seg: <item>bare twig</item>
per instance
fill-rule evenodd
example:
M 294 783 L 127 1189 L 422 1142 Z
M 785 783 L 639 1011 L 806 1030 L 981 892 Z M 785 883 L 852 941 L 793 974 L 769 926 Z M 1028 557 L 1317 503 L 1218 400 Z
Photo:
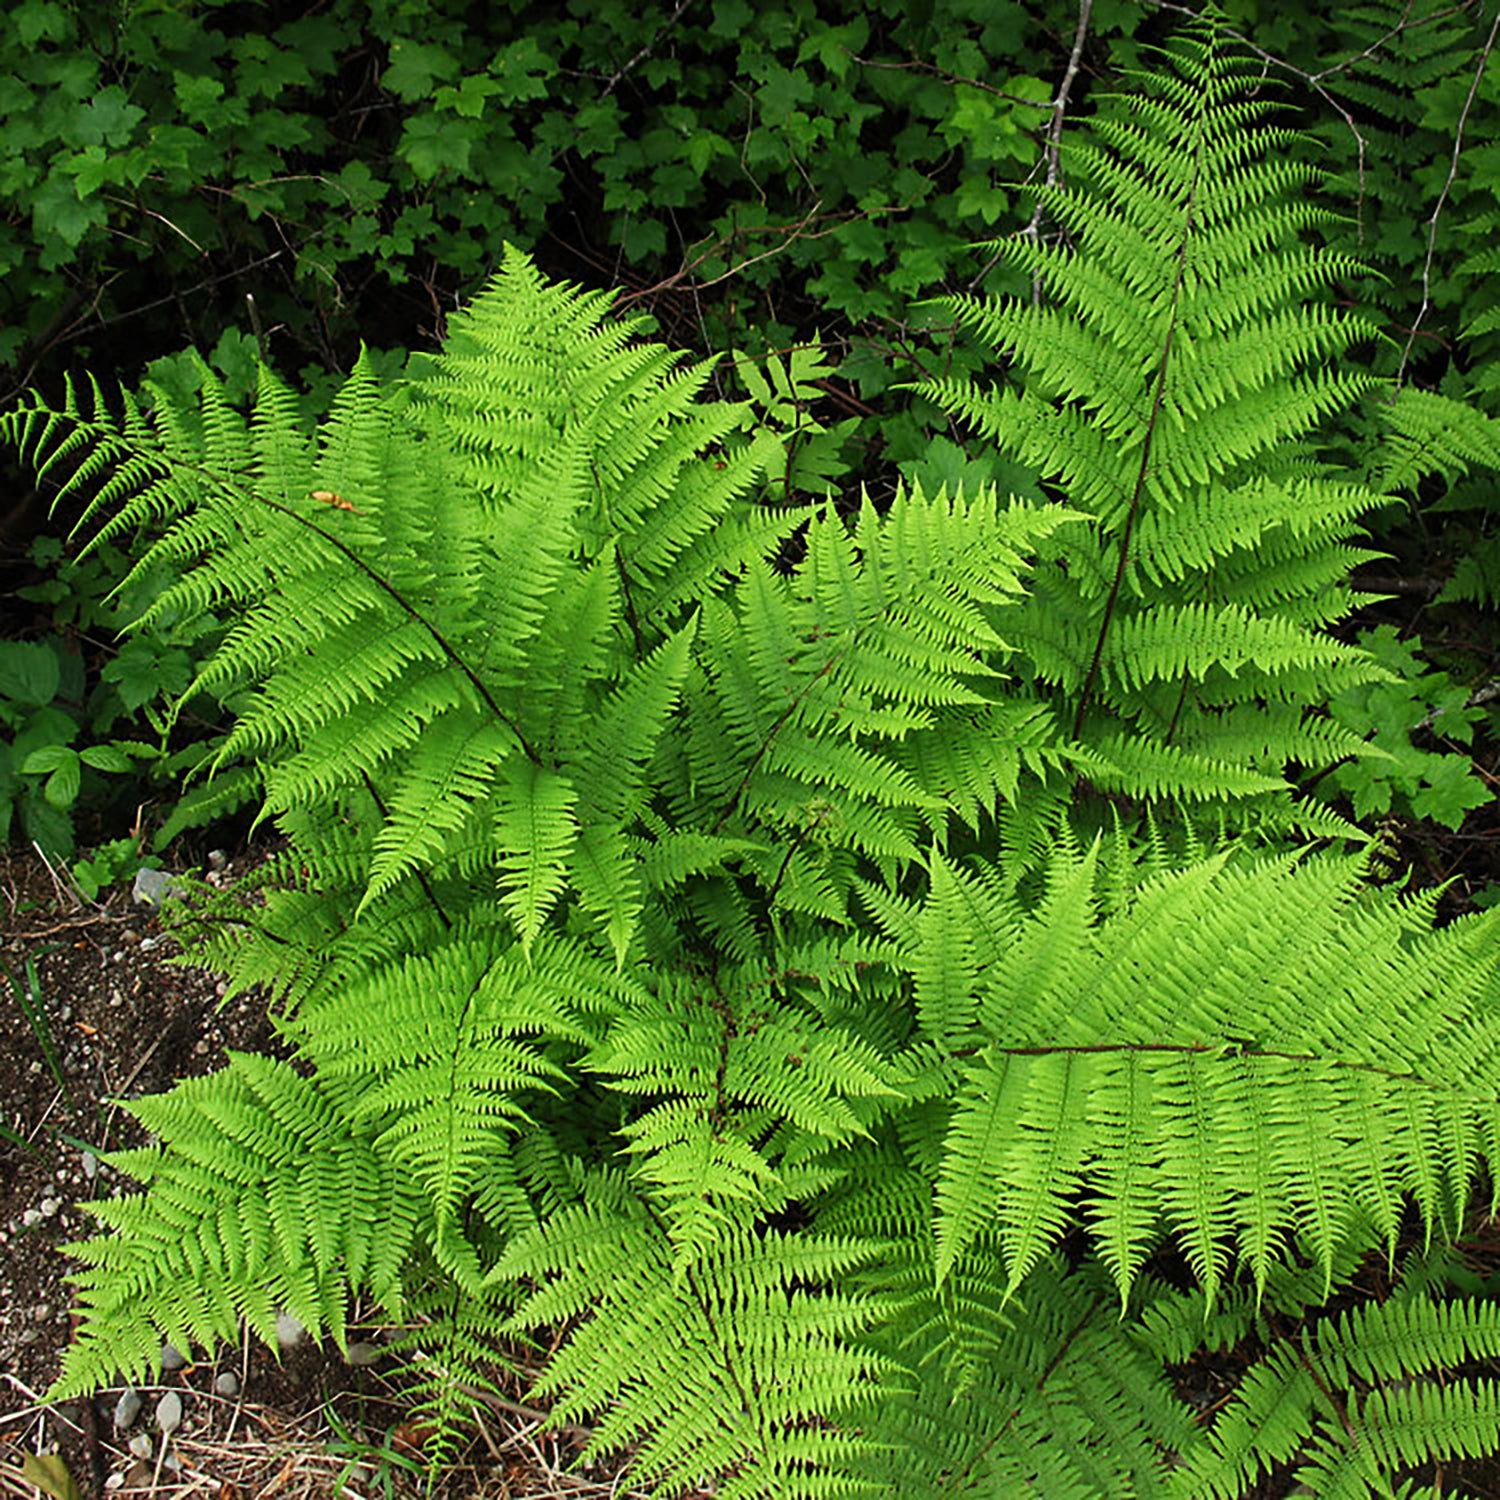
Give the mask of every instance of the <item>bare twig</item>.
M 651 54 L 662 38 L 675 24 L 692 0 L 678 0 L 668 18 L 653 35 L 605 84 L 600 97 L 607 98 L 628 74 Z
M 1051 105 L 1051 116 L 1046 129 L 1044 152 L 1046 189 L 1056 187 L 1061 177 L 1061 138 L 1072 88 L 1079 72 L 1091 17 L 1093 0 L 1080 0 L 1075 34 L 1062 81 Z M 1020 233 L 1024 237 L 1035 240 L 1039 237 L 1044 205 L 1043 195 L 1039 194 L 1030 220 Z M 975 291 L 999 259 L 998 253 L 988 260 L 970 281 L 968 290 Z M 1032 294 L 1034 302 L 1040 298 L 1040 283 L 1038 279 L 1033 281 Z
M 1431 293 L 1431 272 L 1435 254 L 1438 223 L 1457 176 L 1467 122 L 1488 60 L 1500 29 L 1500 10 L 1497 10 L 1479 57 L 1465 102 L 1456 126 L 1448 174 L 1428 222 L 1428 242 L 1422 271 L 1422 302 L 1409 331 L 1395 379 L 1398 387 L 1403 380 L 1419 329 L 1430 307 Z
M 1056 187 L 1061 175 L 1061 138 L 1071 90 L 1079 70 L 1092 10 L 1092 0 L 1081 0 L 1074 39 L 1063 80 L 1052 108 L 1052 115 L 1047 128 L 1045 154 L 1046 166 L 1045 187 Z M 1039 198 L 1030 221 L 1022 233 L 1030 238 L 1037 238 L 1044 204 Z
M 851 60 L 860 66 L 874 70 L 899 71 L 916 71 L 929 74 L 954 84 L 973 88 L 1021 106 L 1046 111 L 1055 109 L 1057 101 L 1032 99 L 1017 95 L 978 79 L 954 73 L 916 58 L 903 62 L 888 62 L 867 58 L 844 49 Z
M 615 305 L 617 309 L 639 300 L 671 290 L 687 279 L 696 268 L 728 247 L 739 235 L 760 234 L 780 234 L 786 237 L 771 249 L 749 257 L 708 281 L 693 283 L 691 290 L 697 293 L 731 279 L 750 266 L 782 253 L 799 240 L 811 240 L 828 236 L 848 223 L 885 213 L 898 212 L 893 208 L 880 208 L 846 213 L 822 214 L 820 200 L 800 220 L 788 225 L 766 226 L 746 226 L 718 239 L 706 250 L 692 259 L 671 275 L 652 285 L 631 291 L 617 298 Z M 828 228 L 812 230 L 807 225 L 829 219 L 838 221 Z
M 60 875 L 57 869 L 37 841 L 33 840 L 32 847 L 47 870 L 52 882 L 59 903 L 67 905 L 77 911 L 83 904 L 83 899 L 65 870 Z

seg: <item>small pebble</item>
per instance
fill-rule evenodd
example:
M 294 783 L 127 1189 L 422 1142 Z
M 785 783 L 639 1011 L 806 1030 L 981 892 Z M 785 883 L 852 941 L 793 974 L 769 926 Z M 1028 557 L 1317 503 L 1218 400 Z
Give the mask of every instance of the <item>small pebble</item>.
M 114 1407 L 113 1424 L 117 1431 L 125 1431 L 135 1422 L 141 1411 L 143 1402 L 140 1393 L 133 1388 L 127 1387 L 121 1394 Z
M 283 1350 L 289 1350 L 300 1344 L 306 1333 L 305 1326 L 294 1316 L 289 1313 L 282 1312 L 277 1315 L 276 1324 L 276 1336 L 279 1347 Z
M 52 1197 L 46 1197 L 41 1200 L 40 1206 L 41 1214 L 45 1217 L 52 1217 L 56 1215 L 61 1205 L 59 1199 Z
M 221 849 L 216 849 L 209 852 L 208 857 L 209 868 L 215 871 L 223 870 L 227 863 L 227 853 Z
M 188 1363 L 187 1357 L 172 1344 L 167 1343 L 162 1346 L 160 1361 L 161 1369 L 165 1372 L 174 1372 L 185 1368 Z
M 34 1209 L 26 1209 L 22 1215 L 22 1223 L 26 1228 L 34 1227 L 41 1222 L 42 1216 L 38 1210 Z
M 92 1181 L 97 1175 L 99 1164 L 97 1156 L 92 1151 L 83 1151 L 81 1158 L 81 1165 L 83 1173 L 86 1179 Z
M 153 1439 L 145 1432 L 135 1434 L 129 1439 L 128 1446 L 130 1452 L 139 1458 L 144 1459 L 149 1458 L 153 1451 Z
M 104 1482 L 104 1488 L 106 1492 L 113 1493 L 123 1487 L 125 1475 L 117 1471 L 108 1475 Z
M 36 1305 L 33 1309 L 32 1316 L 37 1323 L 42 1323 L 47 1321 L 52 1315 L 52 1308 L 46 1303 Z
M 183 1410 L 182 1399 L 176 1391 L 170 1391 L 161 1397 L 156 1406 L 155 1417 L 158 1428 L 164 1435 L 169 1435 L 181 1425 Z
M 223 1371 L 215 1378 L 215 1391 L 223 1397 L 230 1398 L 237 1396 L 240 1390 L 240 1382 L 237 1376 L 231 1371 Z
M 138 1458 L 125 1472 L 121 1487 L 131 1489 L 149 1489 L 152 1485 L 155 1476 L 151 1464 L 143 1459 Z
M 368 1342 L 354 1342 L 348 1346 L 345 1357 L 348 1364 L 352 1366 L 372 1366 L 380 1357 L 381 1351 L 378 1346 Z

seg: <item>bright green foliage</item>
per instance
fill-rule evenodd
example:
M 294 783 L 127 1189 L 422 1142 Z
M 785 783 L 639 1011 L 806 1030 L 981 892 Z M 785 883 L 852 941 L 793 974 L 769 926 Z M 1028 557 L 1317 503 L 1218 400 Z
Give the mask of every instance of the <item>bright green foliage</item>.
M 1393 675 L 1392 680 L 1347 690 L 1332 701 L 1329 712 L 1336 721 L 1358 734 L 1373 731 L 1373 745 L 1386 752 L 1386 758 L 1370 757 L 1337 766 L 1323 783 L 1327 792 L 1348 794 L 1357 819 L 1389 813 L 1397 796 L 1403 811 L 1458 829 L 1469 810 L 1490 802 L 1493 793 L 1474 772 L 1472 760 L 1459 748 L 1472 744 L 1475 725 L 1485 718 L 1484 708 L 1470 705 L 1468 688 L 1441 672 L 1424 669 L 1413 643 L 1400 640 L 1393 627 L 1384 626 L 1366 634 L 1362 642 Z
M 1269 1351 L 1249 1368 L 1211 1430 L 1161 1493 L 1187 1500 L 1231 1500 L 1291 1466 L 1297 1483 L 1316 1496 L 1439 1495 L 1444 1489 L 1391 1488 L 1391 1475 L 1439 1461 L 1489 1458 L 1500 1448 L 1500 1388 L 1492 1379 L 1452 1373 L 1490 1366 L 1500 1345 L 1500 1312 L 1492 1295 L 1441 1301 L 1425 1283 L 1445 1270 L 1441 1255 L 1417 1260 L 1387 1301 L 1314 1317 L 1289 1337 L 1275 1337 L 1283 1317 L 1305 1313 L 1312 1298 L 1295 1276 L 1281 1276 L 1267 1306 L 1239 1293 L 1206 1330 L 1193 1306 L 1179 1294 L 1160 1295 L 1145 1304 L 1139 1342 L 1170 1362 L 1180 1361 L 1202 1342 L 1213 1350 L 1252 1333 Z
M 993 872 L 948 870 L 914 924 L 910 950 L 920 1006 L 923 978 L 936 974 L 974 1008 L 961 1029 L 950 1014 L 919 1018 L 918 1036 L 937 1045 L 957 1092 L 936 1172 L 936 1274 L 940 1284 L 985 1230 L 994 1234 L 1013 1293 L 1072 1221 L 1081 1191 L 1098 1258 L 1116 1280 L 1122 1302 L 1166 1225 L 1211 1298 L 1236 1254 L 1260 1285 L 1291 1242 L 1330 1278 L 1335 1254 L 1353 1238 L 1393 1247 L 1403 1198 L 1409 1194 L 1430 1224 L 1461 1225 L 1475 1150 L 1494 1158 L 1495 930 L 1488 916 L 1429 933 L 1433 900 L 1398 906 L 1363 895 L 1356 861 L 1271 859 L 1227 866 L 1213 860 L 1143 884 L 1123 913 L 1098 921 L 1093 858 L 1054 860 L 1045 897 L 1030 913 L 998 898 Z M 1455 1157 L 1433 1148 L 1447 1131 L 1470 1144 Z M 961 930 L 951 913 L 960 904 L 968 919 Z
M 1373 383 L 1337 358 L 1372 329 L 1332 309 L 1325 292 L 1336 279 L 1359 274 L 1349 258 L 1308 248 L 1292 232 L 1323 216 L 1295 195 L 1309 175 L 1285 159 L 1292 137 L 1273 123 L 1270 101 L 1244 98 L 1255 67 L 1204 42 L 1193 56 L 1191 87 L 1164 73 L 1141 79 L 1138 92 L 1106 106 L 1094 123 L 1097 143 L 1070 145 L 1068 187 L 1042 191 L 1043 207 L 1069 234 L 1066 246 L 1017 237 L 993 245 L 995 255 L 1030 278 L 1035 296 L 951 298 L 942 305 L 1010 360 L 1018 383 L 985 387 L 968 380 L 930 380 L 916 387 L 1058 487 L 1092 518 L 1046 545 L 1030 593 L 998 618 L 997 627 L 1021 652 L 1036 694 L 1084 746 L 1078 765 L 1096 787 L 1180 799 L 1255 795 L 1276 785 L 1290 759 L 1314 768 L 1360 751 L 1357 737 L 1307 712 L 1331 694 L 1383 675 L 1364 654 L 1332 641 L 1319 629 L 1349 609 L 1348 570 L 1365 555 L 1352 543 L 1352 526 L 1380 497 L 1319 460 L 1314 429 L 1327 415 L 1346 411 Z
M 1218 43 L 1205 27 L 1138 106 L 1148 134 L 1107 122 L 1093 189 L 1054 198 L 1096 260 L 1023 251 L 1058 305 L 975 313 L 1016 323 L 1028 387 L 999 403 L 1059 441 L 1070 504 L 1027 505 L 983 485 L 798 510 L 760 502 L 764 442 L 733 447 L 743 410 L 701 398 L 711 374 L 605 318 L 606 298 L 550 284 L 515 250 L 433 359 L 391 382 L 364 358 L 319 426 L 268 368 L 246 420 L 217 381 L 116 412 L 86 386 L 58 413 L 32 400 L 3 425 L 31 461 L 78 494 L 105 540 L 139 526 L 176 581 L 147 611 L 207 609 L 234 622 L 188 691 L 232 697 L 239 714 L 219 753 L 252 761 L 287 846 L 247 887 L 189 903 L 194 959 L 271 990 L 286 1061 L 249 1058 L 134 1108 L 159 1144 L 115 1158 L 145 1189 L 99 1211 L 109 1232 L 78 1247 L 86 1324 L 55 1390 L 77 1392 L 147 1366 L 161 1338 L 208 1343 L 287 1310 L 338 1341 L 354 1293 L 411 1322 L 441 1457 L 498 1340 L 541 1323 L 562 1333 L 539 1386 L 661 1496 L 711 1481 L 723 1497 L 948 1494 L 1154 1498 L 1191 1473 L 1232 1495 L 1269 1470 L 1395 1476 L 1425 1455 L 1475 1451 L 1493 1427 L 1488 1385 L 1431 1391 L 1436 1364 L 1489 1356 L 1494 1330 L 1483 1308 L 1392 1304 L 1335 1323 L 1316 1309 L 1370 1251 L 1393 1259 L 1403 1212 L 1435 1241 L 1462 1228 L 1473 1185 L 1497 1151 L 1497 917 L 1432 930 L 1433 903 L 1365 886 L 1355 857 L 1210 846 L 1161 806 L 1081 847 L 1061 820 L 1074 776 L 1203 803 L 1209 827 L 1253 796 L 1262 827 L 1293 822 L 1281 763 L 1359 746 L 1358 736 L 1303 723 L 1323 695 L 1378 670 L 1316 632 L 1343 600 L 1344 530 L 1372 493 L 1321 469 L 1303 439 L 1313 418 L 1366 383 L 1298 363 L 1343 348 L 1345 323 L 1280 301 L 1327 266 L 1287 247 L 1302 217 Z M 1348 1390 L 1351 1417 L 1334 1432 L 1294 1361 L 1270 1349 L 1225 1424 L 1195 1421 L 1166 1368 L 1257 1334 L 1262 1314 L 1307 1319 L 1323 1395 Z M 1041 660 L 1077 619 L 1105 624 L 1109 557 L 1132 533 L 1110 650 L 1069 677 Z M 1137 510 L 1092 422 L 1104 420 L 1143 478 Z M 1178 1258 L 1197 1286 L 1169 1295 L 1147 1257 Z M 1163 292 L 1155 310 L 1132 298 L 1130 268 Z M 1205 285 L 1236 293 L 1214 324 Z M 1192 414 L 1204 440 L 1161 439 Z M 1247 367 L 1214 364 L 1216 337 Z

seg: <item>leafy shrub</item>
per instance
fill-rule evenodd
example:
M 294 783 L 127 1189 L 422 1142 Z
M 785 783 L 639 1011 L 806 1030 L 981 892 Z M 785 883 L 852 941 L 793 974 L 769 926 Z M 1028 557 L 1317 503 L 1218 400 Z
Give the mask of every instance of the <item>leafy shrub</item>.
M 1370 736 L 1385 758 L 1371 756 L 1334 768 L 1325 786 L 1350 798 L 1357 819 L 1388 814 L 1399 800 L 1399 811 L 1418 818 L 1430 818 L 1456 831 L 1470 810 L 1490 802 L 1492 793 L 1474 772 L 1472 757 L 1453 747 L 1471 745 L 1476 724 L 1486 719 L 1483 707 L 1469 704 L 1470 690 L 1443 672 L 1428 669 L 1418 656 L 1415 643 L 1400 640 L 1394 627 L 1384 626 L 1364 635 L 1364 644 L 1392 674 L 1390 680 L 1347 690 L 1334 699 L 1329 707 L 1334 720 L 1362 736 Z M 1450 749 L 1425 748 L 1417 741 L 1425 737 Z
M 758 299 L 814 298 L 851 323 L 903 318 L 911 294 L 979 269 L 965 242 L 1013 213 L 1013 184 L 1031 167 L 1052 95 L 1055 41 L 1022 14 L 982 17 L 960 0 L 942 0 L 918 14 L 894 0 L 853 9 L 831 0 L 774 11 L 728 0 L 670 15 L 621 5 L 592 8 L 587 18 L 506 5 L 475 12 L 454 0 L 336 0 L 313 13 L 274 6 L 269 14 L 207 4 L 135 7 L 108 19 L 46 0 L 24 0 L 0 21 L 0 188 L 10 212 L 0 231 L 0 362 L 43 355 L 55 342 L 139 327 L 143 313 L 168 307 L 208 344 L 253 333 L 241 297 L 252 291 L 267 339 L 328 371 L 357 331 L 439 325 L 455 291 L 477 287 L 503 240 L 565 247 L 574 264 L 640 266 L 645 284 L 675 276 L 710 289 L 738 266 L 731 292 L 701 295 L 712 348 L 777 334 Z M 1136 24 L 1124 7 L 1097 24 L 1100 35 Z
M 418 1325 L 439 1455 L 502 1338 L 542 1324 L 565 1332 L 541 1384 L 562 1419 L 599 1412 L 590 1452 L 628 1446 L 636 1478 L 669 1494 L 714 1477 L 723 1496 L 859 1494 L 1245 1495 L 1266 1475 L 1328 1495 L 1405 1482 L 1417 1463 L 1495 1451 L 1500 1403 L 1465 1367 L 1500 1355 L 1500 1321 L 1484 1298 L 1442 1300 L 1443 1251 L 1410 1254 L 1390 1301 L 1340 1316 L 1329 1299 L 1372 1251 L 1394 1260 L 1408 1210 L 1439 1240 L 1465 1225 L 1478 1166 L 1496 1156 L 1496 916 L 1432 927 L 1433 902 L 1366 887 L 1361 856 L 1163 837 L 1183 797 L 1226 826 L 1304 821 L 1274 771 L 1320 691 L 1378 670 L 1315 633 L 1339 596 L 1338 545 L 1311 499 L 1342 492 L 1295 442 L 1366 380 L 1288 374 L 1309 351 L 1341 349 L 1345 327 L 1313 304 L 1278 310 L 1289 287 L 1325 285 L 1326 260 L 1278 253 L 1302 218 L 1248 69 L 1201 27 L 1101 135 L 1093 196 L 1066 200 L 1074 223 L 1116 228 L 1037 268 L 1065 311 L 1033 314 L 1047 341 L 1021 339 L 1017 428 L 1067 434 L 1062 480 L 1091 511 L 911 486 L 880 511 L 757 503 L 765 444 L 734 447 L 743 412 L 701 397 L 711 374 L 603 319 L 608 298 L 548 285 L 517 251 L 429 364 L 388 382 L 363 360 L 315 429 L 292 389 L 264 367 L 248 421 L 208 379 L 190 406 L 25 405 L 5 429 L 39 463 L 66 456 L 107 532 L 142 523 L 156 535 L 137 566 L 178 575 L 145 614 L 221 610 L 236 621 L 193 685 L 237 704 L 220 757 L 253 756 L 290 849 L 238 894 L 201 893 L 187 927 L 235 987 L 267 982 L 290 1061 L 251 1056 L 132 1107 L 158 1144 L 113 1158 L 145 1191 L 95 1208 L 108 1232 L 75 1248 L 86 1321 L 56 1390 L 77 1392 L 178 1346 L 274 1329 L 279 1308 L 341 1341 L 353 1291 Z M 1076 610 L 1086 647 L 1110 620 L 1109 559 L 1157 558 L 1166 618 L 1140 659 L 1063 682 L 1027 591 Z M 1307 1325 L 1302 1349 L 1267 1348 L 1216 1420 L 1199 1422 L 1168 1376 L 1198 1351 L 1242 1344 L 1288 1316 Z M 1168 496 L 1116 484 L 1094 418 L 1145 472 L 1168 389 L 1216 440 L 1194 460 L 1165 444 L 1149 467 L 1177 481 Z M 1184 291 L 1185 266 L 1230 299 L 1244 368 L 1215 366 Z M 1189 781 L 1116 749 L 1122 723 L 1171 742 L 1170 704 L 1192 697 Z M 1122 804 L 1108 837 L 1076 838 L 1061 806 L 1109 758 Z M 1268 554 L 1258 570 L 1201 537 L 1208 499 L 1240 496 Z M 1207 549 L 1245 594 L 1196 616 L 1171 594 Z M 1113 277 L 1129 290 L 1116 359 L 1089 338 Z M 1153 1272 L 1176 1257 L 1196 1286 L 1174 1292 Z M 1371 499 L 1350 480 L 1337 528 Z M 1129 799 L 1149 810 L 1148 838 L 1132 837 Z

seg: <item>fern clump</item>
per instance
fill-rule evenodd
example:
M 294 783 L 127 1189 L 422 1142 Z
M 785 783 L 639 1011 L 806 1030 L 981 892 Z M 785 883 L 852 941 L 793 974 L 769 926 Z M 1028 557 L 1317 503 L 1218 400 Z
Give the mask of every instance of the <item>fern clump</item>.
M 1433 902 L 1368 887 L 1359 856 L 1207 846 L 1166 822 L 1171 801 L 1199 797 L 1227 829 L 1247 798 L 1262 829 L 1312 820 L 1287 797 L 1283 766 L 1358 747 L 1309 716 L 1322 694 L 1373 669 L 1317 631 L 1347 601 L 1345 528 L 1375 493 L 1322 467 L 1307 437 L 1313 417 L 1362 389 L 1360 378 L 1301 371 L 1353 336 L 1337 317 L 1280 311 L 1333 265 L 1285 246 L 1305 217 L 1283 169 L 1255 164 L 1275 139 L 1234 96 L 1243 76 L 1206 29 L 1143 97 L 1140 128 L 1106 124 L 1093 189 L 1057 203 L 1099 263 L 1022 252 L 1063 310 L 975 308 L 1023 350 L 1027 392 L 952 398 L 1041 462 L 1044 437 L 1073 505 L 909 489 L 887 509 L 789 511 L 758 500 L 758 446 L 725 447 L 741 410 L 702 398 L 708 373 L 605 318 L 607 298 L 547 284 L 516 250 L 423 370 L 387 385 L 362 361 L 316 431 L 268 368 L 246 419 L 207 373 L 198 403 L 108 406 L 94 386 L 7 418 L 9 436 L 89 501 L 97 537 L 143 530 L 142 567 L 170 564 L 180 577 L 154 608 L 212 607 L 237 621 L 194 685 L 240 705 L 220 758 L 251 763 L 287 848 L 235 893 L 198 892 L 181 920 L 194 959 L 270 992 L 286 1059 L 248 1058 L 133 1107 L 155 1144 L 115 1158 L 143 1190 L 97 1211 L 104 1233 L 73 1247 L 84 1322 L 55 1394 L 145 1372 L 163 1336 L 183 1347 L 273 1328 L 281 1308 L 339 1342 L 355 1295 L 422 1331 L 424 1393 L 442 1457 L 502 1342 L 543 1324 L 561 1332 L 537 1390 L 664 1496 L 712 1480 L 721 1496 L 1236 1493 L 1279 1465 L 1319 1492 L 1500 1438 L 1487 1387 L 1436 1394 L 1428 1371 L 1492 1356 L 1493 1319 L 1416 1278 L 1388 1305 L 1335 1323 L 1318 1306 L 1370 1253 L 1395 1260 L 1408 1208 L 1434 1243 L 1461 1228 L 1497 1129 L 1496 927 L 1487 915 L 1433 930 Z M 1317 1392 L 1349 1391 L 1337 1431 L 1296 1363 L 1269 1352 L 1219 1423 L 1199 1424 L 1168 1373 L 1203 1347 L 1251 1339 L 1271 1316 L 1315 1322 Z M 1143 826 L 1080 840 L 1058 814 L 1077 775 L 1158 801 Z M 1195 1288 L 1170 1292 L 1155 1270 L 1176 1258 Z

